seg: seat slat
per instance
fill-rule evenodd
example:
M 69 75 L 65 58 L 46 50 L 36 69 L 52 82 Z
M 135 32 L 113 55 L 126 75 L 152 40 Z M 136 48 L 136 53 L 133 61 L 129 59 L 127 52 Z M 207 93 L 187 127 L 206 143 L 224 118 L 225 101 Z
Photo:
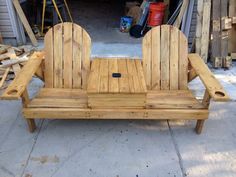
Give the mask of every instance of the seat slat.
M 30 101 L 30 102 L 27 106 L 30 108 L 87 108 L 88 102 L 88 98 L 86 92 L 80 89 L 76 89 L 54 88 L 42 88 L 34 99 Z
M 192 94 L 191 91 L 187 90 L 162 90 L 160 91 L 154 91 L 148 92 L 147 96 L 146 105 L 147 108 L 158 109 L 207 109 L 204 105 L 199 102 Z

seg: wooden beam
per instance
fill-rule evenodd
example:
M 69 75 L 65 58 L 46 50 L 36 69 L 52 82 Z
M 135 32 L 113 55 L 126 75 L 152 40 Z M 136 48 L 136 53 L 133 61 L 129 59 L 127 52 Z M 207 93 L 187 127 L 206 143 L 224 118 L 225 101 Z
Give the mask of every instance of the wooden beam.
M 23 24 L 24 27 L 31 41 L 34 46 L 38 46 L 38 43 L 36 38 L 31 28 L 25 15 L 22 9 L 18 0 L 12 0 L 13 3 L 18 15 L 20 19 Z
M 189 2 L 189 0 L 183 0 L 183 3 L 181 7 L 180 12 L 175 22 L 174 23 L 174 27 L 175 25 L 178 29 L 179 28 L 183 18 L 184 14 L 187 9 Z
M 24 108 L 23 111 L 24 117 L 32 119 L 32 118 L 39 119 L 45 118 L 48 119 L 151 119 L 155 120 L 178 119 L 185 119 L 192 120 L 199 119 L 203 120 L 208 118 L 209 113 L 208 109 L 92 109 L 84 108 L 86 109 L 70 108 L 59 108 L 61 109 L 55 108 Z

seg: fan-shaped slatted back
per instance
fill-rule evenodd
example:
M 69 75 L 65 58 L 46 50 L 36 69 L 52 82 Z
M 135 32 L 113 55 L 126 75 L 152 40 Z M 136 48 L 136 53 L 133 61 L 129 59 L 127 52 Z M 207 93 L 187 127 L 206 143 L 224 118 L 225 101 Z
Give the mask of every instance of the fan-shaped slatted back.
M 56 25 L 47 32 L 45 36 L 45 87 L 50 88 L 69 88 L 86 89 L 88 73 L 90 68 L 90 59 L 91 41 L 90 37 L 86 31 L 77 24 L 69 23 L 62 23 Z
M 184 34 L 180 30 L 175 27 L 168 25 L 163 25 L 154 28 L 149 31 L 144 37 L 143 42 L 143 67 L 147 86 L 149 90 L 180 90 L 187 89 L 187 79 L 188 65 L 187 52 L 188 54 L 187 47 L 187 40 Z

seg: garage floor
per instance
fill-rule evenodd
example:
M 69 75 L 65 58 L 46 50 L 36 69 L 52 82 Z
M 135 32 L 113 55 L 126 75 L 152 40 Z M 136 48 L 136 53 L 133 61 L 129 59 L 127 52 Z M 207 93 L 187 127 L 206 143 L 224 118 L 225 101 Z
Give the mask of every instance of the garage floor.
M 91 37 L 93 42 L 114 43 L 140 43 L 140 39 L 130 37 L 128 33 L 122 33 L 119 31 L 120 21 L 121 16 L 124 16 L 124 7 L 122 4 L 122 0 L 69 0 L 68 2 L 70 7 L 73 18 L 75 22 L 83 27 L 89 33 Z
M 0 101 L 0 177 L 10 177 L 14 176 L 21 177 L 69 177 L 73 176 L 84 177 L 187 177 L 235 177 L 236 171 L 236 111 L 235 107 L 236 93 L 236 66 L 227 71 L 221 70 L 213 70 L 216 76 L 226 88 L 233 100 L 227 103 L 218 103 L 212 102 L 210 109 L 210 119 L 206 121 L 203 133 L 197 136 L 193 130 L 195 125 L 195 121 L 135 121 L 123 120 L 119 121 L 79 120 L 73 120 L 69 121 L 61 120 L 51 120 L 37 121 L 38 130 L 32 134 L 27 131 L 26 123 L 22 117 L 20 101 Z M 198 89 L 194 94 L 201 99 L 204 88 L 198 79 L 190 83 L 190 88 Z M 42 82 L 34 78 L 29 87 L 29 92 L 32 97 L 42 85 Z M 97 46 L 96 50 L 103 50 L 101 47 Z M 113 51 L 112 56 L 118 51 Z

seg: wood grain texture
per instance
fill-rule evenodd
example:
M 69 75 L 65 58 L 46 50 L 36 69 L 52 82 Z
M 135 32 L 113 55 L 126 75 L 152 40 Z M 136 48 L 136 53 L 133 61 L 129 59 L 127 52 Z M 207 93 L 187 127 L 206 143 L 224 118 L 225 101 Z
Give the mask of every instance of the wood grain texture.
M 205 86 L 210 96 L 216 101 L 228 101 L 230 98 L 227 93 L 219 82 L 212 73 L 207 66 L 203 61 L 198 54 L 189 54 L 188 57 L 189 61 L 191 65 L 194 69 L 197 74 L 198 75 Z
M 174 120 L 178 119 L 183 120 L 194 120 L 199 119 L 203 120 L 208 118 L 209 112 L 207 109 L 117 109 L 113 108 L 109 109 L 89 109 L 67 108 L 60 108 L 62 109 L 54 108 L 23 108 L 23 114 L 25 118 L 30 118 L 41 119 L 46 117 L 48 119 L 144 119 L 163 120 L 170 119 Z
M 45 86 L 48 88 L 67 88 L 86 89 L 87 87 L 88 73 L 90 69 L 90 61 L 91 41 L 90 37 L 86 31 L 78 25 L 73 23 L 66 22 L 66 23 L 57 24 L 46 33 L 45 38 L 45 50 L 46 54 L 45 69 Z
M 161 28 L 161 59 L 161 90 L 169 90 L 170 86 L 170 70 L 169 66 L 170 62 L 169 58 L 170 56 L 170 26 L 166 25 L 162 25 Z

